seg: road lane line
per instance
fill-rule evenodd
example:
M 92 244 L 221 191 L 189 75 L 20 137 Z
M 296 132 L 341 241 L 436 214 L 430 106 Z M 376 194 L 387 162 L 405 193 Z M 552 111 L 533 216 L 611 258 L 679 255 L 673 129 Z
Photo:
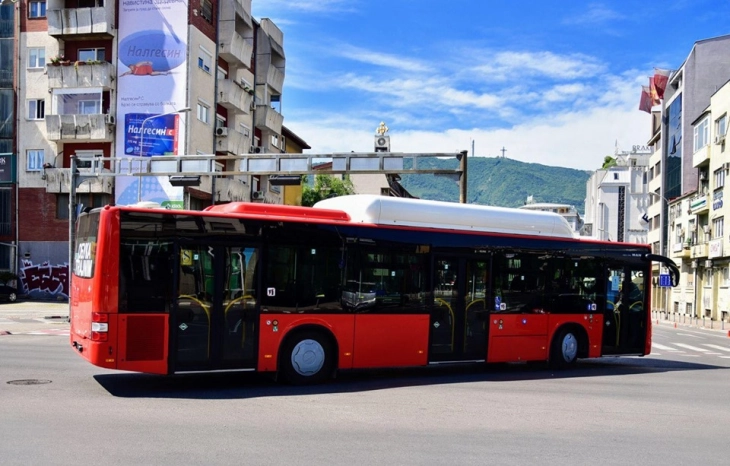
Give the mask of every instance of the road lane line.
M 673 348 L 656 343 L 652 343 L 652 347 L 655 348 L 662 350 L 669 351 L 680 351 L 675 348 Z
M 730 348 L 724 347 L 718 345 L 710 344 L 704 344 L 702 345 L 713 349 L 720 350 L 726 352 L 730 352 Z
M 677 346 L 694 351 L 705 353 L 709 352 L 709 350 L 686 344 L 680 343 L 673 343 Z

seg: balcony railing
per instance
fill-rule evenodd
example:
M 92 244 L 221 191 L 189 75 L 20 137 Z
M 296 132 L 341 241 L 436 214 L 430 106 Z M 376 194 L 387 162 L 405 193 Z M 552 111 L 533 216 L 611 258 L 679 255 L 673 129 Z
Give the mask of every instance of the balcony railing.
M 44 174 L 47 193 L 70 193 L 71 177 L 70 168 L 48 168 L 44 170 Z M 114 178 L 110 176 L 101 176 L 96 178 L 87 178 L 75 188 L 77 193 L 96 193 L 113 194 Z
M 691 214 L 697 214 L 709 211 L 709 207 L 710 203 L 708 193 L 703 195 L 698 195 L 690 199 L 690 207 L 689 207 Z
M 240 21 L 247 25 L 249 29 L 253 29 L 251 13 L 251 0 L 220 0 L 220 21 Z
M 275 110 L 267 105 L 256 105 L 255 124 L 257 128 L 269 130 L 277 134 L 281 134 L 281 131 L 283 123 L 283 116 Z
M 47 70 L 49 82 L 49 88 L 53 89 L 60 88 L 72 88 L 101 87 L 107 90 L 111 88 L 112 83 L 116 76 L 114 64 L 106 62 L 101 63 L 87 64 L 75 64 L 67 66 L 48 66 Z
M 247 196 L 250 188 L 244 182 L 237 178 L 227 177 L 215 177 L 215 191 L 214 198 L 216 202 L 231 202 L 244 201 L 248 200 Z M 206 193 L 211 193 L 212 189 L 212 176 L 202 176 L 199 187 L 195 188 Z
M 710 161 L 711 145 L 709 144 L 704 146 L 697 151 L 693 153 L 692 162 L 693 160 L 693 167 L 697 168 L 705 162 Z
M 47 136 L 49 140 L 59 142 L 90 141 L 108 142 L 112 140 L 113 134 L 113 127 L 108 122 L 108 115 L 102 114 L 78 114 L 48 115 L 48 113 L 45 117 Z
M 226 61 L 234 63 L 241 64 L 247 68 L 251 68 L 251 60 L 253 52 L 253 37 L 249 38 L 245 38 L 236 32 L 233 22 L 222 22 L 220 25 L 220 47 L 219 54 Z
M 233 128 L 228 128 L 228 132 L 226 137 L 217 137 L 217 151 L 225 151 L 230 154 L 237 155 L 245 154 L 249 153 L 249 149 L 251 144 L 249 137 L 245 136 L 242 132 L 231 129 Z
M 48 23 L 48 34 L 53 37 L 93 35 L 97 35 L 113 36 L 113 30 L 112 25 L 107 16 L 107 11 L 105 7 L 95 7 L 93 8 L 72 8 L 49 10 L 46 12 Z
M 691 246 L 691 258 L 693 259 L 706 258 L 708 255 L 708 249 L 709 251 L 708 243 L 702 243 Z
M 220 97 L 219 104 L 228 109 L 237 111 L 246 114 L 250 113 L 253 96 L 238 83 L 229 79 L 218 79 L 218 90 Z

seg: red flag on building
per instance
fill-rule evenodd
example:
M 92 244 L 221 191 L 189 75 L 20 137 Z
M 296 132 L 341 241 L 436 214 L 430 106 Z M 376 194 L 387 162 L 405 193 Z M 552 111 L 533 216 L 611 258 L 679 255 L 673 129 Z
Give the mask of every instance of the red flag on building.
M 655 82 L 655 78 L 650 76 L 649 81 L 650 96 L 652 100 L 652 105 L 660 105 L 661 101 L 658 94 L 658 90 L 656 88 Z
M 644 111 L 651 114 L 652 104 L 652 99 L 650 93 L 650 88 L 647 86 L 642 86 L 641 98 L 640 101 L 639 110 Z
M 672 70 L 667 70 L 655 68 L 655 74 L 653 78 L 658 98 L 663 100 L 665 90 L 668 83 L 668 80 Z

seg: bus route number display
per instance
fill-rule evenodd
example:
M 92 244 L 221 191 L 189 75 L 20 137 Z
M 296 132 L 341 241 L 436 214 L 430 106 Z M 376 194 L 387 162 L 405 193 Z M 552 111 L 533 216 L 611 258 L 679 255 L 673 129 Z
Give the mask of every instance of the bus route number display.
M 74 273 L 78 276 L 84 278 L 91 278 L 93 275 L 93 266 L 96 246 L 95 242 L 82 242 L 77 245 L 74 267 Z

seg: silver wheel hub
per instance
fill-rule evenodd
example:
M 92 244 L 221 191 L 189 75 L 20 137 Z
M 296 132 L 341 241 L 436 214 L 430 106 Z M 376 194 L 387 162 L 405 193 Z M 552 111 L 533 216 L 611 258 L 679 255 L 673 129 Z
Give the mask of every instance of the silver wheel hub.
M 291 362 L 294 369 L 299 375 L 306 376 L 311 376 L 319 372 L 323 367 L 325 360 L 325 351 L 321 344 L 315 340 L 309 339 L 299 341 L 293 349 L 291 356 Z
M 562 340 L 562 353 L 563 357 L 566 362 L 572 361 L 577 357 L 578 346 L 577 341 L 575 337 L 572 333 L 568 333 Z

